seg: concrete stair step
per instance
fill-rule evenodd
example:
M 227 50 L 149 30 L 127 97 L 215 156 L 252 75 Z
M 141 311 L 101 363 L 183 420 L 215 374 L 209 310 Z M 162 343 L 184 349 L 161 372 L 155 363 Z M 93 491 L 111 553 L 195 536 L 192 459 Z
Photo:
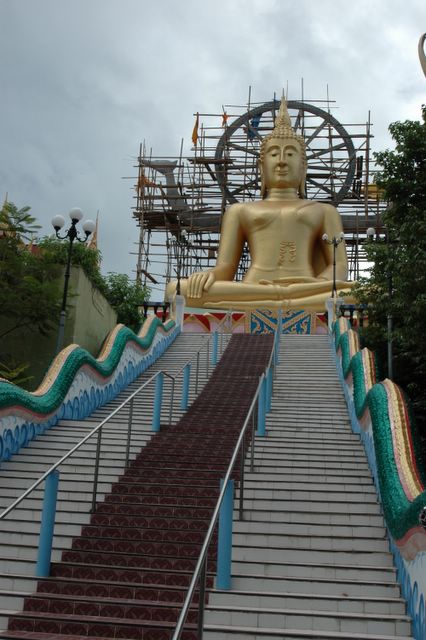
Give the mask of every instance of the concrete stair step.
M 275 640 L 278 638 L 288 640 L 299 640 L 303 639 L 308 640 L 407 640 L 407 635 L 400 636 L 384 634 L 380 634 L 343 632 L 321 631 L 317 630 L 313 631 L 293 629 L 284 629 L 259 628 L 255 629 L 244 626 L 233 627 L 232 629 L 224 627 L 220 625 L 209 624 L 204 626 L 203 638 L 206 640 Z M 285 636 L 282 635 L 285 630 Z
M 324 493 L 330 490 L 334 493 L 341 491 L 356 494 L 375 493 L 375 488 L 372 480 L 367 478 L 361 483 L 355 478 L 350 482 L 342 481 L 342 479 L 337 477 L 330 479 L 324 476 L 306 477 L 303 473 L 296 477 L 291 474 L 270 474 L 264 473 L 252 474 L 249 472 L 245 472 L 244 487 L 252 489 L 258 486 L 263 489 L 264 488 L 278 489 L 290 491 L 300 491 L 301 487 L 308 492 L 316 490 L 319 493 Z
M 348 514 L 344 512 L 336 512 L 330 513 L 318 512 L 307 521 L 306 511 L 294 510 L 290 506 L 286 509 L 280 509 L 272 511 L 268 508 L 262 509 L 256 507 L 252 509 L 245 509 L 243 513 L 244 517 L 243 522 L 271 522 L 281 524 L 301 524 L 308 528 L 311 522 L 329 527 L 335 525 L 369 527 L 383 527 L 383 516 L 378 512 L 375 514 Z M 233 519 L 237 520 L 236 513 Z
M 358 439 L 344 440 L 337 438 L 332 438 L 325 439 L 313 436 L 308 440 L 301 435 L 294 434 L 291 436 L 278 438 L 274 436 L 265 440 L 258 437 L 256 440 L 256 448 L 265 451 L 271 449 L 280 451 L 282 448 L 283 452 L 289 448 L 301 447 L 306 448 L 320 447 L 322 449 L 330 449 L 339 448 L 339 450 L 351 452 L 355 450 L 363 451 Z
M 344 486 L 350 489 L 356 488 L 367 489 L 370 487 L 374 487 L 371 475 L 366 471 L 360 474 L 354 472 L 351 474 L 348 473 L 344 474 L 339 470 L 334 473 L 320 473 L 316 470 L 312 470 L 310 474 L 307 470 L 302 470 L 291 472 L 281 469 L 274 472 L 266 468 L 259 466 L 256 472 L 250 472 L 250 459 L 245 465 L 245 482 L 276 482 L 290 485 L 294 483 L 298 486 L 304 486 L 308 487 L 312 484 L 317 485 L 321 483 L 327 487 L 335 485 Z M 342 480 L 342 475 L 344 475 L 344 480 Z
M 377 496 L 369 492 L 364 493 L 358 492 L 355 493 L 347 491 L 326 491 L 302 490 L 289 490 L 280 486 L 279 488 L 265 488 L 262 486 L 255 488 L 244 486 L 244 497 L 250 499 L 278 501 L 292 500 L 296 502 L 301 502 L 308 501 L 314 505 L 317 502 L 326 502 L 327 504 L 338 503 L 356 504 L 361 503 L 368 505 L 377 503 Z M 238 488 L 236 494 L 237 498 L 240 492 Z
M 237 535 L 265 535 L 270 536 L 274 535 L 284 539 L 288 536 L 296 536 L 299 538 L 311 539 L 315 542 L 317 539 L 321 545 L 324 539 L 343 542 L 349 540 L 353 541 L 358 546 L 369 546 L 372 541 L 388 544 L 386 535 L 386 531 L 384 527 L 369 527 L 341 525 L 327 525 L 315 523 L 307 523 L 302 521 L 298 523 L 286 523 L 266 521 L 248 521 L 235 519 L 233 526 L 233 532 Z
M 314 593 L 292 592 L 287 593 L 238 591 L 232 588 L 232 591 L 224 591 L 214 590 L 210 592 L 209 606 L 233 606 L 242 610 L 246 606 L 264 608 L 273 608 L 298 609 L 303 610 L 310 609 L 328 611 L 338 611 L 343 613 L 374 614 L 380 613 L 388 615 L 406 615 L 406 603 L 402 598 L 394 597 L 352 596 L 334 595 L 326 593 Z
M 284 460 L 281 456 L 280 464 L 272 459 L 268 460 L 260 460 L 258 465 L 255 460 L 254 469 L 255 473 L 262 471 L 270 473 L 279 473 L 283 467 L 288 471 L 295 468 L 297 472 L 302 468 L 306 468 L 306 474 L 322 472 L 327 475 L 329 474 L 334 475 L 338 473 L 344 477 L 348 474 L 351 475 L 359 469 L 360 477 L 371 477 L 367 462 L 349 463 L 349 462 L 342 463 L 340 462 L 327 463 L 323 460 L 294 460 L 292 456 L 287 456 Z
M 376 515 L 380 515 L 380 507 L 378 503 L 346 502 L 343 500 L 339 502 L 327 502 L 319 500 L 314 503 L 313 501 L 299 502 L 298 509 L 305 509 L 307 519 L 308 517 L 316 518 L 317 513 L 339 513 L 367 515 L 369 514 Z M 272 498 L 268 499 L 260 499 L 244 498 L 244 507 L 245 511 L 253 509 L 258 510 L 287 511 L 291 510 L 292 504 L 292 500 L 280 500 Z M 235 502 L 235 508 L 239 507 Z
M 393 558 L 389 551 L 372 551 L 368 550 L 362 551 L 350 549 L 344 551 L 297 547 L 290 544 L 286 545 L 287 539 L 281 542 L 281 546 L 264 548 L 264 547 L 257 548 L 253 544 L 239 544 L 238 534 L 233 547 L 233 559 L 237 562 L 245 562 L 252 564 L 264 562 L 268 564 L 268 570 L 273 571 L 275 566 L 280 570 L 282 564 L 289 560 L 296 563 L 315 563 L 331 565 L 350 564 L 383 568 L 393 568 Z
M 75 492 L 82 493 L 91 493 L 93 486 L 93 474 L 80 475 L 76 481 L 76 473 L 61 470 L 59 478 L 59 491 Z M 22 493 L 38 479 L 36 476 L 21 477 L 26 472 L 13 472 L 7 476 L 9 477 L 0 479 L 0 490 L 4 496 L 9 495 L 15 495 L 13 492 L 17 489 L 21 489 Z M 107 473 L 100 468 L 102 471 L 102 482 L 98 485 L 104 489 L 108 486 L 117 481 L 118 477 L 123 473 L 123 469 L 109 470 Z M 36 495 L 41 495 L 44 491 L 43 484 L 40 489 L 33 489 L 38 492 Z M 13 491 L 8 486 L 11 478 L 13 478 Z
M 272 562 L 238 561 L 232 562 L 232 574 L 244 575 L 248 576 L 253 575 L 278 578 L 291 577 L 319 578 L 330 579 L 341 578 L 358 580 L 363 579 L 385 581 L 395 579 L 396 571 L 393 566 L 356 565 L 354 559 L 352 559 L 353 564 L 349 562 L 339 564 L 335 561 L 308 560 L 304 558 L 298 561 L 298 559 L 279 562 Z
M 250 607 L 244 606 L 242 610 L 233 606 L 213 606 L 208 603 L 205 614 L 205 626 L 216 624 L 225 627 L 229 625 L 252 628 L 255 632 L 256 628 L 280 628 L 284 631 L 289 630 L 295 630 L 316 631 L 367 634 L 380 634 L 407 636 L 411 630 L 410 619 L 405 615 L 399 614 L 355 613 L 319 611 L 314 610 L 309 607 L 305 610 L 289 609 L 276 609 L 269 607 Z
M 307 467 L 310 462 L 322 461 L 326 464 L 341 463 L 350 463 L 348 464 L 358 463 L 365 464 L 365 457 L 361 452 L 345 453 L 341 453 L 323 450 L 319 447 L 306 448 L 302 449 L 287 449 L 283 451 L 256 451 L 255 456 L 255 462 L 258 463 L 263 460 L 267 460 L 285 462 L 289 457 L 294 461 L 302 461 Z
M 394 579 L 394 574 L 390 571 L 386 571 L 385 578 L 373 578 L 369 575 L 355 576 L 347 576 L 343 570 L 339 576 L 328 577 L 320 574 L 325 572 L 320 569 L 310 572 L 315 575 L 303 575 L 300 567 L 295 567 L 294 574 L 289 570 L 289 575 L 282 576 L 257 574 L 253 573 L 248 575 L 241 573 L 233 572 L 232 579 L 232 590 L 237 592 L 276 593 L 300 592 L 308 594 L 315 593 L 330 595 L 344 598 L 353 596 L 364 597 L 371 597 L 396 598 L 400 597 L 400 588 Z M 309 574 L 309 570 L 304 573 Z
M 21 550 L 15 550 L 15 556 L 5 557 L 0 558 L 0 575 L 5 574 L 9 574 L 13 575 L 18 574 L 29 577 L 34 577 L 35 573 L 37 558 L 37 548 L 34 547 L 32 556 L 29 553 L 25 554 L 29 557 L 22 557 Z M 52 562 L 59 562 L 63 551 L 53 548 L 52 553 Z M 2 588 L 4 584 L 2 580 Z
M 0 531 L 4 531 L 13 530 L 14 526 L 16 530 L 23 530 L 23 525 L 29 524 L 31 528 L 40 526 L 41 518 L 41 510 L 37 512 L 32 512 L 32 517 L 30 521 L 28 515 L 28 511 L 24 509 L 15 509 L 8 517 L 0 521 Z M 90 519 L 90 513 L 88 512 L 84 513 L 80 512 L 73 513 L 71 517 L 68 508 L 64 510 L 57 510 L 56 515 L 55 526 L 62 526 L 67 527 L 71 518 L 73 525 L 78 525 L 87 524 Z

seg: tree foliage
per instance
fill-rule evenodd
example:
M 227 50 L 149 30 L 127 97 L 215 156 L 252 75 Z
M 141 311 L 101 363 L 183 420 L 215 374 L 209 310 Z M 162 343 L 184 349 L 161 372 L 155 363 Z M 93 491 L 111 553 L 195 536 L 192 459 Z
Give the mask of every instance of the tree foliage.
M 393 328 L 394 367 L 394 380 L 407 390 L 413 404 L 415 415 L 426 437 L 426 343 L 425 334 L 426 312 L 426 106 L 422 107 L 422 121 L 397 122 L 388 127 L 395 142 L 395 149 L 374 154 L 381 169 L 376 181 L 389 204 L 383 219 L 386 230 L 386 238 L 367 244 L 368 259 L 373 262 L 370 278 L 361 282 L 356 291 L 359 301 L 372 304 L 369 314 L 369 326 L 365 333 L 366 345 L 382 353 L 386 351 L 387 317 L 391 313 Z
M 61 270 L 57 266 L 47 265 L 40 253 L 33 253 L 24 241 L 29 239 L 39 227 L 29 212 L 29 206 L 18 210 L 13 203 L 5 203 L 0 212 L 0 317 L 1 323 L 0 336 L 2 347 L 1 351 L 5 351 L 3 339 L 14 331 L 27 328 L 45 335 L 56 325 L 60 307 L 60 292 L 57 279 Z
M 117 312 L 117 320 L 137 332 L 141 323 L 141 318 L 138 309 L 149 296 L 149 289 L 136 282 L 131 281 L 127 275 L 114 273 L 109 273 L 105 278 L 106 289 L 107 291 L 106 297 Z
M 74 241 L 72 249 L 72 258 L 71 262 L 73 266 L 81 266 L 86 275 L 91 282 L 101 293 L 107 297 L 107 290 L 105 280 L 100 271 L 101 254 L 99 250 L 93 247 L 89 247 L 85 244 Z M 68 240 L 63 241 L 51 236 L 45 237 L 38 241 L 38 246 L 43 255 L 45 262 L 54 265 L 60 264 L 65 266 L 67 263 L 69 244 Z
M 139 330 L 141 319 L 138 309 L 149 296 L 149 289 L 133 281 L 125 274 L 110 273 L 106 276 L 102 275 L 100 269 L 101 254 L 98 250 L 74 241 L 72 252 L 72 265 L 82 267 L 86 275 L 91 282 L 105 297 L 117 313 L 117 320 L 135 331 Z M 50 236 L 39 241 L 38 245 L 48 263 L 65 265 L 67 261 L 68 244 Z
M 0 212 L 0 376 L 19 382 L 25 381 L 24 371 L 28 365 L 15 362 L 8 346 L 7 339 L 13 332 L 26 329 L 34 334 L 46 335 L 57 328 L 62 299 L 63 283 L 61 277 L 68 258 L 69 240 L 62 241 L 50 236 L 36 240 L 35 235 L 40 228 L 27 206 L 19 210 L 13 203 L 5 203 Z M 100 253 L 97 249 L 89 248 L 84 243 L 74 242 L 72 248 L 72 265 L 82 267 L 85 273 L 94 286 L 103 294 L 118 314 L 118 321 L 137 331 L 142 323 L 138 308 L 149 296 L 149 289 L 131 281 L 127 275 L 112 273 L 105 277 L 100 272 Z

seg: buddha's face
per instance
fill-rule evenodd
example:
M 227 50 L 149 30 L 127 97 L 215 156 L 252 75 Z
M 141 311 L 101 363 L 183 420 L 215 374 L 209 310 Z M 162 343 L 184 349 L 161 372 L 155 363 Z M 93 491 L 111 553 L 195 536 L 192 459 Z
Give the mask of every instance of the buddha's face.
M 267 141 L 264 153 L 262 172 L 263 172 L 263 181 L 266 189 L 277 188 L 293 188 L 298 189 L 301 183 L 304 169 L 302 152 L 299 145 L 294 139 L 288 138 L 272 138 Z

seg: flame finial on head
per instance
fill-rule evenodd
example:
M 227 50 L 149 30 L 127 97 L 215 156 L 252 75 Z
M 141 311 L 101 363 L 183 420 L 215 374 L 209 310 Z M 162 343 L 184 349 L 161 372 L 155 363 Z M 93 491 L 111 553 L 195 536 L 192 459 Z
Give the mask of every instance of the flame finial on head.
M 305 145 L 303 136 L 296 134 L 293 129 L 287 107 L 287 103 L 283 95 L 281 99 L 278 115 L 275 120 L 273 131 L 263 138 L 261 148 L 261 156 L 266 143 L 269 139 L 278 138 L 287 138 L 296 140 L 299 144 L 305 153 Z

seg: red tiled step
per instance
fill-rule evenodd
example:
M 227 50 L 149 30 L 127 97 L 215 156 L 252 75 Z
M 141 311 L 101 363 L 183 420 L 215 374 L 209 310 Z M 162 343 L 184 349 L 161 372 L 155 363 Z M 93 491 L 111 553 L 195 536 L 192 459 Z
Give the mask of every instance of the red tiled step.
M 141 528 L 148 529 L 157 529 L 190 530 L 206 530 L 210 521 L 208 517 L 204 518 L 188 517 L 184 518 L 171 515 L 164 515 L 126 516 L 122 514 L 118 516 L 114 515 L 109 516 L 106 514 L 96 514 L 92 519 L 92 524 L 84 527 L 81 534 L 88 537 L 101 535 L 105 537 L 139 537 L 139 532 Z M 102 533 L 98 532 L 98 528 L 102 528 Z
M 3 639 L 18 640 L 58 640 L 61 638 L 67 638 L 67 640 L 104 640 L 104 638 L 99 636 L 85 636 L 68 634 L 63 636 L 56 634 L 25 631 L 8 631 L 2 632 L 1 636 Z M 144 636 L 139 640 L 170 640 L 172 637 L 172 631 L 168 630 L 160 630 L 146 630 Z M 186 631 L 184 630 L 181 636 L 181 640 L 198 640 L 198 634 L 194 631 Z
M 172 572 L 160 568 L 156 569 L 149 569 L 125 567 L 122 566 L 92 565 L 62 562 L 52 565 L 51 574 L 52 578 L 71 578 L 79 580 L 131 583 L 142 585 L 150 585 L 188 588 L 192 575 L 192 571 L 176 570 Z
M 144 541 L 121 540 L 85 539 L 78 538 L 73 545 L 73 549 L 69 551 L 64 551 L 64 554 L 70 554 L 74 551 L 90 551 L 95 552 L 134 556 L 140 557 L 151 552 L 167 556 L 180 557 L 197 557 L 204 538 L 201 534 L 199 540 L 183 542 L 178 542 L 163 540 L 157 540 L 153 537 Z
M 96 616 L 73 614 L 47 614 L 43 612 L 24 612 L 12 618 L 9 627 L 10 631 L 22 631 L 55 634 L 63 636 L 76 635 L 85 637 L 112 638 L 126 638 L 134 640 L 149 640 L 158 637 L 149 632 L 155 631 L 168 632 L 168 635 L 158 636 L 170 639 L 181 608 L 170 608 L 159 610 L 154 607 L 145 607 L 145 618 L 116 618 L 112 616 L 106 616 L 102 618 Z M 185 626 L 191 625 L 194 631 L 196 627 L 194 619 Z M 194 618 L 195 612 L 190 611 L 188 616 Z M 137 614 L 143 615 L 140 609 Z
M 174 519 L 186 519 L 191 520 L 200 519 L 209 521 L 211 513 L 210 508 L 204 507 L 177 505 L 151 505 L 147 504 L 143 505 L 137 504 L 137 505 L 119 502 L 115 503 L 109 502 L 98 505 L 96 513 L 92 517 L 92 524 L 110 524 L 116 526 L 122 521 L 124 527 L 133 522 L 138 526 L 139 519 L 155 517 L 166 517 L 171 521 Z M 122 520 L 117 519 L 122 518 Z
M 165 519 L 156 518 L 152 520 L 152 524 L 157 525 L 153 527 L 147 525 L 142 529 L 138 528 L 114 527 L 95 527 L 90 525 L 84 527 L 81 537 L 74 540 L 71 548 L 90 548 L 85 542 L 84 547 L 78 545 L 78 540 L 88 540 L 92 545 L 92 540 L 97 541 L 101 539 L 112 549 L 111 543 L 115 544 L 116 541 L 123 541 L 131 543 L 141 541 L 154 540 L 158 542 L 193 543 L 202 543 L 207 526 L 202 522 L 203 526 L 191 527 L 189 521 L 187 528 L 180 528 L 170 527 Z M 131 548 L 131 544 L 129 544 L 129 553 Z
M 61 614 L 82 616 L 124 618 L 143 620 L 150 619 L 159 619 L 164 611 L 169 616 L 165 609 L 171 609 L 173 613 L 180 612 L 182 602 L 178 601 L 139 600 L 122 598 L 118 599 L 95 597 L 89 598 L 75 595 L 49 594 L 38 593 L 25 598 L 25 611 L 50 614 Z M 193 621 L 196 621 L 196 604 L 191 605 Z M 149 615 L 145 614 L 147 609 Z
M 98 551 L 66 551 L 63 555 L 62 561 L 72 564 L 100 565 L 114 567 L 127 567 L 143 569 L 161 569 L 167 571 L 194 571 L 198 555 L 193 549 L 191 554 L 186 550 L 187 556 L 176 555 L 181 549 L 170 545 L 165 548 L 159 545 L 151 545 L 152 549 L 150 553 L 143 556 L 117 553 L 105 553 Z M 216 551 L 213 548 L 209 555 L 208 566 L 211 571 L 215 570 Z M 172 552 L 167 555 L 167 551 Z
M 105 503 L 109 506 L 114 504 L 119 505 L 125 505 L 128 509 L 127 513 L 138 513 L 138 505 L 167 505 L 171 507 L 193 507 L 214 508 L 217 501 L 217 495 L 205 496 L 171 496 L 148 494 L 149 495 L 118 493 L 105 496 Z M 98 505 L 97 510 L 100 509 Z
M 102 598 L 136 600 L 143 601 L 141 600 L 161 602 L 183 603 L 186 593 L 186 591 L 179 586 L 171 585 L 144 585 L 136 583 L 110 582 L 102 582 L 91 580 L 83 580 L 52 578 L 45 578 L 38 582 L 37 592 L 70 596 L 72 595 L 87 598 Z M 198 602 L 198 590 L 194 595 L 194 602 Z M 212 579 L 208 576 L 208 582 L 212 584 Z

